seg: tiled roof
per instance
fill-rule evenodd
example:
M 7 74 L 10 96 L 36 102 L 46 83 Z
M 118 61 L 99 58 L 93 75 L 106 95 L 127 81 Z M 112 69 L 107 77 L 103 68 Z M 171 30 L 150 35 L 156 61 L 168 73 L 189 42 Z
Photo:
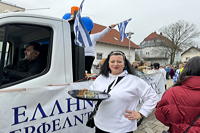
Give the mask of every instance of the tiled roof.
M 152 33 L 143 40 L 145 41 L 158 40 L 156 39 L 161 40 L 165 43 L 164 44 L 169 46 L 172 47 L 176 48 L 177 46 L 170 40 L 164 36 L 163 37 L 162 33 L 158 34 L 155 32 Z
M 120 39 L 120 35 L 118 31 L 114 29 L 113 29 L 109 32 L 98 41 L 98 42 L 103 43 L 114 45 L 122 46 L 124 47 L 128 47 L 129 45 L 129 39 L 127 38 L 125 38 L 121 43 Z M 93 27 L 92 33 L 96 33 L 101 31 L 106 28 L 105 26 L 98 24 L 94 24 L 94 29 Z M 131 47 L 137 49 L 135 48 L 140 48 L 140 47 L 130 40 L 130 45 Z
M 159 35 L 155 32 L 152 33 L 144 39 L 144 41 L 148 41 L 153 40 L 157 38 L 158 38 Z

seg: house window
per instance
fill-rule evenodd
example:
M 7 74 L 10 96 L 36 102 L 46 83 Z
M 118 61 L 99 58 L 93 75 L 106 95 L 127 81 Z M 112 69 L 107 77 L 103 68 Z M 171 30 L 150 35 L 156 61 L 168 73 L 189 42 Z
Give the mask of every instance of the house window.
M 102 59 L 102 55 L 104 54 L 101 53 L 97 53 L 97 60 L 101 60 Z

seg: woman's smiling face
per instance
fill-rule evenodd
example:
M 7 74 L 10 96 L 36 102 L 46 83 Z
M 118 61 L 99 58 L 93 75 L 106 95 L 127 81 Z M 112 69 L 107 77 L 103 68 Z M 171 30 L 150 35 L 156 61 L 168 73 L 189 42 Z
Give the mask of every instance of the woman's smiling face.
M 111 71 L 111 74 L 116 75 L 117 75 L 123 72 L 125 66 L 124 63 L 125 65 L 124 57 L 121 55 L 111 55 L 109 61 L 109 67 Z

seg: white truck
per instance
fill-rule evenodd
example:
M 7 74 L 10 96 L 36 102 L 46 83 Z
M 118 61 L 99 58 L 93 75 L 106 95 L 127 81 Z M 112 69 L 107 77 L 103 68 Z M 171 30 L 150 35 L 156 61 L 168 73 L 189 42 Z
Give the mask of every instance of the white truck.
M 53 132 L 58 133 L 89 133 L 93 131 L 93 129 L 86 127 L 85 124 L 92 109 L 93 105 L 92 101 L 82 100 L 76 99 L 67 94 L 68 89 L 80 89 L 89 86 L 91 82 L 90 81 L 78 82 L 74 82 L 84 78 L 84 52 L 83 48 L 72 44 L 73 34 L 72 34 L 69 22 L 65 20 L 51 17 L 37 15 L 22 13 L 7 13 L 0 15 L 0 94 L 1 100 L 0 105 L 0 133 L 49 133 Z M 45 69 L 41 72 L 21 79 L 16 81 L 10 82 L 8 77 L 4 73 L 4 68 L 9 65 L 17 64 L 20 60 L 24 58 L 24 49 L 27 44 L 34 41 L 41 44 L 41 53 L 43 56 L 45 64 Z

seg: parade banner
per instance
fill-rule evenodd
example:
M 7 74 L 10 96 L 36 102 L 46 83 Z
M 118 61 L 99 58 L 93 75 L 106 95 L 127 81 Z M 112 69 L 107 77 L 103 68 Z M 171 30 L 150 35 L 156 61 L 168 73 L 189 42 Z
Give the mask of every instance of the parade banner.
M 89 114 L 93 108 L 93 102 L 88 100 L 83 100 L 72 98 L 67 92 L 68 90 L 75 89 L 79 89 L 88 88 L 90 84 L 89 82 L 78 82 L 80 83 L 75 83 L 67 85 L 55 86 L 51 86 L 40 88 L 31 88 L 11 90 L 1 90 L 0 93 L 1 100 L 0 101 L 0 133 L 53 133 L 51 132 L 58 133 L 81 133 L 79 132 L 88 133 L 92 133 L 94 129 L 85 126 L 88 119 Z
M 166 78 L 163 76 L 162 72 L 159 71 L 151 74 L 145 74 L 140 77 L 145 80 L 150 86 L 151 84 L 151 87 L 155 90 L 159 97 L 160 99 L 165 91 Z

